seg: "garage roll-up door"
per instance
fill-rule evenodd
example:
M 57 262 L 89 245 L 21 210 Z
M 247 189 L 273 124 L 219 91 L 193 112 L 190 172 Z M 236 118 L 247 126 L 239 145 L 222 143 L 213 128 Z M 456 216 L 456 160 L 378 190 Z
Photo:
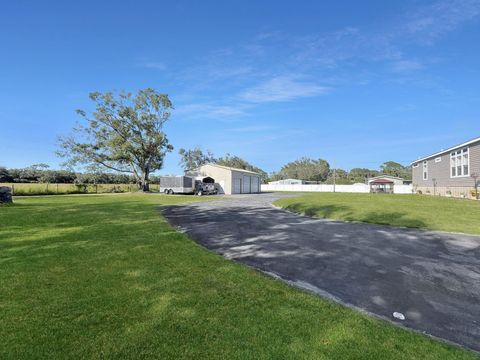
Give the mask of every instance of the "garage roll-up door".
M 252 178 L 251 176 L 251 191 L 252 193 L 256 193 L 259 192 L 259 177 L 257 177 L 253 176 Z
M 243 176 L 242 183 L 242 193 L 250 193 L 251 191 L 251 177 L 249 176 Z
M 240 178 L 234 178 L 233 181 L 233 193 L 236 194 L 240 194 L 241 192 L 241 182 L 242 182 Z

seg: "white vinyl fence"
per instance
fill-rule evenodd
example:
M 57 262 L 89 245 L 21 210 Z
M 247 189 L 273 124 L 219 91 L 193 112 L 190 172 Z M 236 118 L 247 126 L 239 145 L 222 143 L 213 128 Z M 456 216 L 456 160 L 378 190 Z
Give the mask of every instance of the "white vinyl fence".
M 414 193 L 413 188 L 414 187 L 410 184 L 411 185 L 394 185 L 394 193 L 399 194 L 410 194 Z
M 272 185 L 266 184 L 261 184 L 261 191 L 283 191 L 306 192 L 334 192 L 334 185 L 324 184 L 302 184 L 284 185 L 276 184 Z M 354 185 L 335 185 L 335 192 L 354 193 L 370 193 L 370 186 L 363 184 L 356 184 Z M 394 193 L 401 194 L 409 194 L 413 193 L 412 185 L 394 185 Z

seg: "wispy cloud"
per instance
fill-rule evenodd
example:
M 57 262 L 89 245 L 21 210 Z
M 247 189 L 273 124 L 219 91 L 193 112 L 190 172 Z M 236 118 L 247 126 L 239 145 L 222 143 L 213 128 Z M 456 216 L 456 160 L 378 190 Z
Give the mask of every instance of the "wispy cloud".
M 422 69 L 424 68 L 424 66 L 421 62 L 414 60 L 408 60 L 404 59 L 402 60 L 394 61 L 392 64 L 392 69 L 396 72 L 409 72 Z
M 241 117 L 249 114 L 257 106 L 268 103 L 290 102 L 303 98 L 327 95 L 331 89 L 345 86 L 370 84 L 380 81 L 434 88 L 444 86 L 427 72 L 436 61 L 415 51 L 415 47 L 431 45 L 443 35 L 480 16 L 480 0 L 438 0 L 425 5 L 417 6 L 410 11 L 391 20 L 385 26 L 357 27 L 345 27 L 332 32 L 295 36 L 277 31 L 260 33 L 245 42 L 214 50 L 202 55 L 174 75 L 173 80 L 186 90 L 178 96 L 191 99 L 183 102 L 187 104 L 178 108 L 177 113 L 193 117 L 228 118 Z M 165 69 L 165 63 L 144 60 L 141 66 L 154 69 Z
M 147 61 L 145 62 L 141 62 L 136 65 L 139 67 L 141 67 L 150 69 L 163 70 L 167 69 L 167 68 L 166 64 L 162 62 Z
M 226 129 L 224 130 L 227 131 L 237 133 L 247 133 L 252 132 L 256 133 L 266 131 L 270 131 L 274 129 L 274 127 L 273 126 L 263 125 L 251 125 L 253 126 L 238 127 Z
M 191 117 L 203 117 L 214 118 L 220 120 L 227 118 L 239 116 L 246 114 L 246 105 L 216 105 L 200 103 L 192 103 L 178 106 L 175 111 L 177 115 L 183 115 Z
M 445 33 L 454 30 L 462 24 L 475 18 L 480 16 L 480 0 L 442 0 L 428 6 L 421 7 L 414 12 L 408 15 L 404 28 L 406 32 L 417 36 L 420 41 L 427 43 L 431 43 Z
M 256 103 L 277 102 L 293 100 L 299 98 L 316 96 L 326 94 L 329 90 L 328 88 L 314 83 L 302 81 L 290 76 L 277 76 L 262 82 L 245 90 L 240 94 L 240 98 L 245 101 Z

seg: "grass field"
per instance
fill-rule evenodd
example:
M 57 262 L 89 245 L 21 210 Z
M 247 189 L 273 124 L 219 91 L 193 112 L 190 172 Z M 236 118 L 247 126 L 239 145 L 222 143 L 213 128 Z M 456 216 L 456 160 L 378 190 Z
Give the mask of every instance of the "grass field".
M 473 353 L 435 341 L 425 336 L 413 333 L 296 289 L 205 250 L 169 226 L 160 215 L 157 206 L 194 201 L 206 201 L 206 197 L 129 194 L 109 195 L 50 196 L 16 198 L 14 205 L 0 207 L 0 359 L 56 359 L 60 358 L 85 359 L 148 359 L 300 359 L 476 359 Z
M 0 183 L 0 186 L 7 186 L 13 188 L 13 194 L 17 196 L 42 195 L 73 194 L 112 193 L 133 192 L 138 191 L 138 187 L 134 184 L 74 184 L 70 183 L 66 184 L 29 183 L 28 183 Z M 153 192 L 159 192 L 159 184 L 150 184 L 150 190 Z
M 415 195 L 363 194 L 341 193 L 310 193 L 303 196 L 278 200 L 275 204 L 291 211 L 315 217 L 351 221 L 356 221 L 387 225 L 476 234 L 480 234 L 480 202 L 471 200 Z

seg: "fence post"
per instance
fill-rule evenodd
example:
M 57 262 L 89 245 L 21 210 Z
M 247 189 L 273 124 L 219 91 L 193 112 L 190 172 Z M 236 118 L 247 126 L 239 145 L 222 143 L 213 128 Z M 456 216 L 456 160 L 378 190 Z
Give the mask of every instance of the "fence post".
M 56 193 L 58 196 L 58 183 L 56 183 Z
M 12 183 L 12 197 L 14 194 L 14 189 L 15 191 L 14 187 L 14 183 Z

